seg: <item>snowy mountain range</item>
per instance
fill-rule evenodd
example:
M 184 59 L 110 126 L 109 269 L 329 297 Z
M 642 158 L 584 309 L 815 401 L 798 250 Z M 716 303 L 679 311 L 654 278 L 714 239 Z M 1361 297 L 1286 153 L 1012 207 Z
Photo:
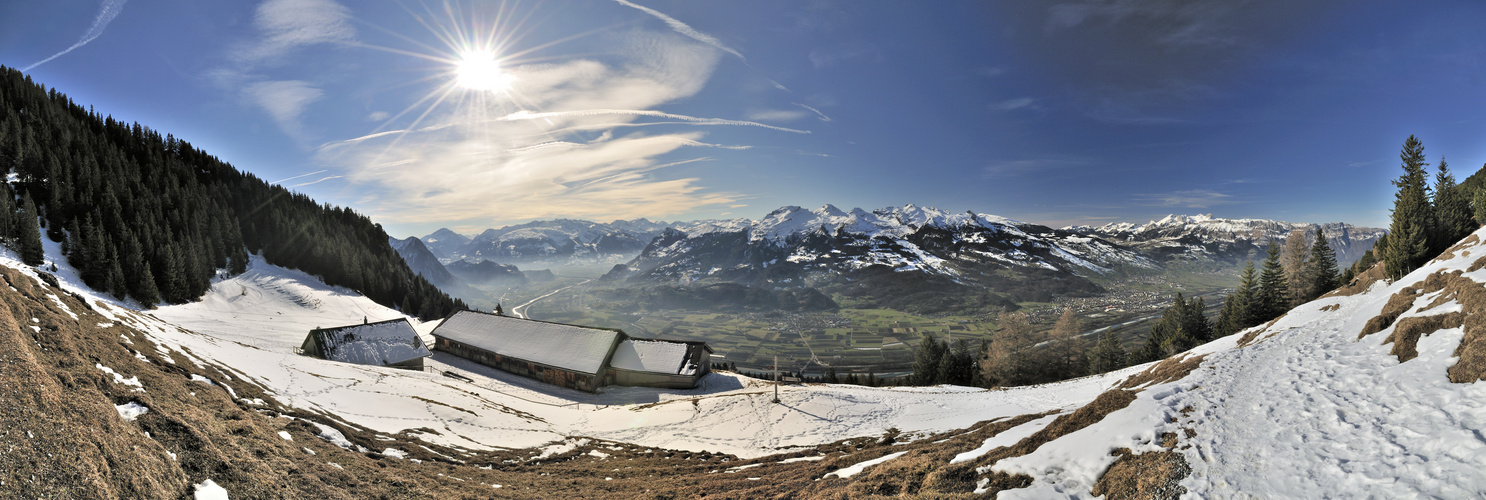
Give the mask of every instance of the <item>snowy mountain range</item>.
M 1386 233 L 1385 229 L 1360 227 L 1338 222 L 1320 224 L 1298 223 L 1259 219 L 1231 219 L 1215 218 L 1210 215 L 1170 215 L 1162 219 L 1142 224 L 1124 222 L 1095 226 L 1071 226 L 1063 229 L 1074 233 L 1098 237 L 1137 250 L 1150 257 L 1163 262 L 1170 259 L 1200 260 L 1209 259 L 1233 262 L 1263 259 L 1266 245 L 1272 240 L 1282 244 L 1291 232 L 1301 229 L 1312 234 L 1319 225 L 1341 264 L 1346 265 L 1358 259 Z

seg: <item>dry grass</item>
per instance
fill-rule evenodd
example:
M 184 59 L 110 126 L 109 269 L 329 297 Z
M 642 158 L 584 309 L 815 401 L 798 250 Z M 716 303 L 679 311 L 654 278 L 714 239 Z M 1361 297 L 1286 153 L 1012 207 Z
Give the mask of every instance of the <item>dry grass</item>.
M 1442 329 L 1462 327 L 1465 316 L 1463 312 L 1453 312 L 1448 314 L 1404 318 L 1396 323 L 1393 333 L 1383 343 L 1393 343 L 1393 347 L 1390 353 L 1396 356 L 1401 363 L 1417 357 L 1417 342 L 1421 337 Z
M 1441 271 L 1430 275 L 1424 280 L 1412 286 L 1406 287 L 1391 296 L 1380 313 L 1367 322 L 1358 336 L 1359 339 L 1386 329 L 1394 323 L 1400 315 L 1408 311 L 1420 295 L 1436 292 L 1445 288 L 1448 280 L 1447 276 L 1460 277 L 1461 271 L 1457 270 L 1449 275 Z
M 1151 385 L 1171 382 L 1179 380 L 1185 377 L 1200 366 L 1206 355 L 1192 356 L 1180 355 L 1168 358 L 1137 374 L 1133 375 L 1122 382 L 1118 387 L 1125 389 L 1132 389 L 1145 387 Z
M 1430 261 L 1433 262 L 1448 260 L 1455 258 L 1457 253 L 1466 248 L 1480 244 L 1479 236 L 1472 234 L 1470 236 L 1452 246 L 1435 258 Z M 1464 255 L 1469 256 L 1468 250 Z
M 1378 262 L 1367 270 L 1359 274 L 1348 283 L 1322 296 L 1322 297 L 1345 296 L 1352 296 L 1366 291 L 1376 282 L 1387 279 L 1386 270 L 1384 263 Z
M 1321 307 L 1319 311 L 1327 312 L 1331 312 L 1336 311 L 1340 309 L 1340 304 L 1333 304 Z
M 1181 453 L 1170 450 L 1135 454 L 1123 448 L 1111 454 L 1120 456 L 1100 478 L 1090 493 L 1096 496 L 1104 496 L 1109 500 L 1142 499 L 1177 499 L 1188 491 L 1178 483 L 1191 473 L 1191 467 Z

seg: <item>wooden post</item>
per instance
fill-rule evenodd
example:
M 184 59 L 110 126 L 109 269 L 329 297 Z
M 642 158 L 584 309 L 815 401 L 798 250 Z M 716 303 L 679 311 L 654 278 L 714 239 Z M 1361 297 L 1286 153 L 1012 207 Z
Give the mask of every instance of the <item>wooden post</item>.
M 780 402 L 778 394 L 779 380 L 779 376 L 777 363 L 778 363 L 776 354 L 774 357 L 774 395 L 773 402 L 778 403 Z

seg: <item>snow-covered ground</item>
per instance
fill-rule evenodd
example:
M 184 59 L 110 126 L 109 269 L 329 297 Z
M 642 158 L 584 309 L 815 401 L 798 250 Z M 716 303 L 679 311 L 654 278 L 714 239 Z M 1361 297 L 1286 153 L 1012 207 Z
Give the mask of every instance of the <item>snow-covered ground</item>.
M 301 272 L 279 268 L 255 258 L 246 274 L 216 282 L 203 301 L 141 313 L 79 287 L 75 272 L 59 262 L 57 278 L 116 323 L 132 325 L 181 358 L 214 364 L 261 387 L 281 404 L 324 413 L 386 434 L 426 427 L 439 432 L 420 436 L 428 442 L 474 449 L 531 448 L 533 455 L 595 438 L 683 450 L 704 450 L 756 457 L 854 437 L 880 435 L 895 427 L 909 439 L 924 433 L 953 430 L 994 418 L 1077 409 L 1144 366 L 1057 384 L 997 391 L 952 387 L 890 389 L 829 385 L 783 387 L 778 405 L 766 383 L 724 374 L 711 374 L 700 389 L 686 391 L 614 387 L 598 395 L 561 389 L 436 353 L 427 372 L 414 372 L 326 361 L 293 354 L 309 329 L 396 318 L 402 316 L 348 290 L 327 286 Z M 1006 498 L 1090 497 L 1090 488 L 1115 459 L 1109 451 L 1126 447 L 1137 453 L 1163 450 L 1157 436 L 1169 431 L 1181 436 L 1176 449 L 1193 469 L 1181 484 L 1196 497 L 1315 498 L 1472 497 L 1486 490 L 1486 383 L 1454 384 L 1445 375 L 1464 330 L 1443 329 L 1420 340 L 1418 357 L 1401 364 L 1382 343 L 1393 328 L 1358 339 L 1364 323 L 1379 313 L 1391 295 L 1440 269 L 1465 270 L 1486 251 L 1479 243 L 1391 284 L 1380 283 L 1362 295 L 1326 298 L 1301 306 L 1258 334 L 1253 344 L 1240 348 L 1237 334 L 1197 348 L 1189 356 L 1206 355 L 1200 367 L 1182 380 L 1145 387 L 1130 405 L 1022 456 L 1004 459 L 987 468 L 1034 477 L 1030 488 L 1002 492 Z M 1050 424 L 1041 418 L 959 451 L 968 461 Z M 1425 312 L 1411 306 L 1404 318 L 1462 310 L 1449 302 Z M 0 263 L 36 274 L 6 253 Z M 1464 273 L 1468 279 L 1486 283 L 1486 269 Z M 444 371 L 463 374 L 476 382 L 446 377 Z M 1418 307 L 1437 297 L 1431 293 L 1418 299 Z M 425 335 L 435 324 L 414 324 Z
M 273 266 L 254 256 L 246 273 L 216 282 L 200 301 L 145 311 L 87 290 L 65 262 L 57 261 L 59 280 L 117 323 L 130 325 L 148 334 L 154 342 L 186 359 L 223 366 L 233 377 L 254 382 L 282 404 L 330 415 L 386 434 L 426 427 L 440 432 L 420 436 L 428 442 L 471 449 L 534 448 L 580 436 L 682 450 L 723 452 L 749 458 L 860 436 L 879 436 L 894 428 L 908 436 L 963 428 L 980 421 L 1057 409 L 1069 411 L 1088 402 L 1124 376 L 1115 374 L 1038 387 L 993 391 L 964 387 L 874 388 L 847 385 L 787 386 L 780 389 L 781 404 L 772 404 L 773 388 L 765 382 L 728 374 L 709 374 L 701 388 L 692 390 L 608 387 L 600 395 L 565 389 L 501 372 L 443 353 L 435 353 L 422 372 L 333 362 L 294 354 L 311 329 L 398 318 L 404 315 L 343 288 L 329 286 L 302 272 Z M 0 264 L 28 270 L 10 254 L 0 257 Z M 425 337 L 437 324 L 413 322 Z M 473 383 L 442 375 L 446 371 L 467 375 Z M 48 243 L 49 256 L 59 255 L 55 244 Z

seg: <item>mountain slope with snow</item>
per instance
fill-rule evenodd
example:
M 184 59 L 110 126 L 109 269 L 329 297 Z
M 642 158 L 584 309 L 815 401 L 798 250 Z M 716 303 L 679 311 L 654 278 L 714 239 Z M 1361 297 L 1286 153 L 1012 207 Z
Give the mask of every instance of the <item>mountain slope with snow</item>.
M 1112 223 L 1101 226 L 1071 226 L 1063 229 L 1075 233 L 1099 237 L 1123 245 L 1127 245 L 1159 260 L 1175 258 L 1190 259 L 1213 259 L 1235 262 L 1262 259 L 1265 248 L 1271 240 L 1282 243 L 1292 231 L 1303 230 L 1313 234 L 1318 227 L 1322 229 L 1340 264 L 1345 265 L 1357 260 L 1376 243 L 1377 239 L 1387 232 L 1383 229 L 1360 227 L 1338 222 L 1320 224 L 1296 223 L 1263 219 L 1231 219 L 1215 218 L 1210 215 L 1169 215 L 1161 220 L 1140 224 L 1126 222 Z
M 606 276 L 607 280 L 635 283 L 686 283 L 701 280 L 725 281 L 771 288 L 817 287 L 850 297 L 872 297 L 879 306 L 934 312 L 966 306 L 965 297 L 987 297 L 988 301 L 1046 301 L 1057 295 L 1088 295 L 1100 289 L 1086 278 L 1126 268 L 1154 269 L 1154 262 L 1134 252 L 1094 238 L 974 212 L 957 213 L 910 205 L 867 211 L 858 208 L 848 212 L 829 205 L 813 210 L 790 206 L 780 208 L 760 219 L 725 230 L 708 224 L 699 235 L 672 227 L 650 242 L 635 259 Z

